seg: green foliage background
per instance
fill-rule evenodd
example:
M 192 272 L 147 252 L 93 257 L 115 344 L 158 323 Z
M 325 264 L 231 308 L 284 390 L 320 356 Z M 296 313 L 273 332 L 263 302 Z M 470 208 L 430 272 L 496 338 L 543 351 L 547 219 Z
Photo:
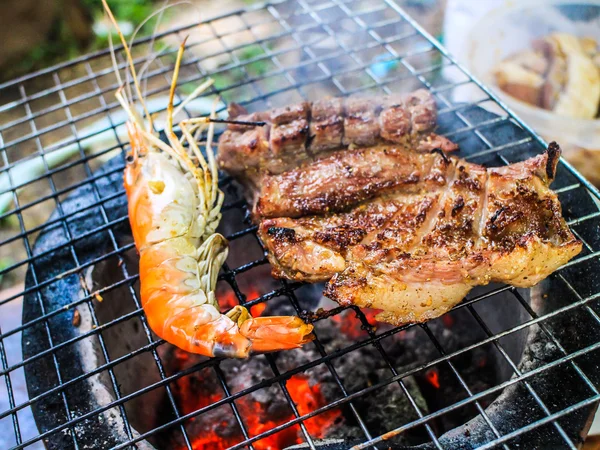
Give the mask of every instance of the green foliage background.
M 76 38 L 68 25 L 60 15 L 53 22 L 48 38 L 43 44 L 33 48 L 29 54 L 4 72 L 4 78 L 10 78 L 49 66 L 75 57 L 81 54 L 108 47 L 108 37 L 97 35 L 91 31 L 89 40 L 82 42 Z M 140 23 L 154 11 L 155 5 L 152 0 L 106 0 L 118 21 L 131 23 L 135 26 Z M 104 13 L 101 0 L 78 0 L 88 18 L 90 29 L 96 21 L 102 20 Z

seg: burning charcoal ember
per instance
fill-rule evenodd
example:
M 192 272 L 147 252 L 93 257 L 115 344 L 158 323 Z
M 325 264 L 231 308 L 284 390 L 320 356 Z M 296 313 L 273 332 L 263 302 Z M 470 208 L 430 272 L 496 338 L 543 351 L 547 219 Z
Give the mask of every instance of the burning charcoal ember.
M 435 411 L 459 401 L 467 395 L 448 365 L 437 365 L 425 371 L 419 371 L 413 376 L 404 379 L 407 389 L 423 413 Z M 386 366 L 380 354 L 367 345 L 334 361 L 335 366 L 347 390 L 353 392 L 391 377 L 391 372 Z M 420 363 L 439 358 L 440 353 L 429 341 L 420 327 L 412 327 L 379 342 L 399 373 L 418 367 Z M 357 409 L 369 411 L 364 419 L 372 433 L 384 433 L 409 420 L 416 413 L 399 387 L 396 393 L 377 394 L 366 400 L 362 396 L 356 403 Z M 453 358 L 453 363 L 471 390 L 478 392 L 494 384 L 497 376 L 499 354 L 490 346 L 482 346 Z M 427 324 L 432 333 L 440 338 L 443 348 L 449 351 L 464 348 L 467 336 L 475 335 L 471 316 L 466 314 L 449 314 Z M 321 341 L 330 348 L 342 348 L 368 336 L 361 321 L 354 318 L 355 314 L 351 309 L 333 317 L 334 327 L 319 329 Z M 464 407 L 451 415 L 445 415 L 432 423 L 435 430 L 441 432 L 451 429 L 469 420 L 475 413 Z M 412 443 L 423 437 L 422 430 L 414 429 L 405 434 L 403 444 Z M 368 310 L 364 313 L 368 321 L 378 327 L 377 332 L 385 331 L 387 325 L 378 323 L 372 320 L 377 311 Z M 486 406 L 491 399 L 484 399 L 481 406 Z
M 237 399 L 235 404 L 250 436 L 255 436 L 290 420 L 295 417 L 278 383 L 264 388 L 256 390 Z M 223 406 L 197 416 L 186 422 L 186 429 L 195 449 L 221 449 L 234 445 L 244 440 L 244 436 L 229 406 Z M 181 378 L 174 383 L 173 394 L 182 415 L 190 413 L 224 398 L 224 393 L 217 378 L 211 373 L 211 369 L 205 369 Z M 323 367 L 322 371 L 313 372 L 309 375 L 301 374 L 292 376 L 286 383 L 286 387 L 300 415 L 306 414 L 327 404 L 329 400 L 324 396 L 323 384 L 334 382 Z M 225 375 L 229 390 L 233 393 L 252 387 L 263 380 L 272 377 L 273 373 L 263 357 L 256 357 L 242 363 L 234 360 L 226 360 L 220 363 L 220 369 Z M 255 449 L 278 449 L 304 442 L 299 426 L 295 425 L 253 443 Z M 342 418 L 339 410 L 330 410 L 304 422 L 309 433 L 316 438 L 325 437 L 331 429 L 335 428 Z M 194 355 L 190 355 L 173 348 L 163 359 L 176 371 L 184 370 L 201 360 Z M 182 434 L 171 431 L 162 437 L 165 448 L 186 449 Z M 299 363 L 291 360 L 292 353 L 285 352 L 278 355 L 278 362 L 284 370 Z
M 317 360 L 322 356 L 315 345 L 309 345 L 299 350 L 256 356 L 246 361 L 226 360 L 219 362 L 219 369 L 231 395 L 249 389 L 274 376 L 272 362 L 282 375 Z M 419 415 L 397 381 L 353 400 L 352 404 L 371 434 L 377 436 L 417 419 Z M 448 364 L 440 363 L 401 379 L 412 400 L 423 414 L 434 412 L 465 398 L 467 393 Z M 374 321 L 376 310 L 364 310 L 359 314 L 351 308 L 329 317 L 314 315 L 313 320 L 318 338 L 328 354 L 390 330 L 392 326 Z M 295 418 L 279 383 L 273 383 L 235 399 L 234 403 L 249 436 L 255 436 Z M 331 360 L 335 373 L 348 393 L 358 392 L 390 379 L 393 374 L 379 350 L 373 345 L 365 345 Z M 300 415 L 305 415 L 344 397 L 336 379 L 326 364 L 317 364 L 286 379 L 286 388 Z M 243 433 L 230 405 L 226 403 L 185 422 L 185 428 L 195 449 L 222 449 L 244 441 Z M 394 369 L 401 374 L 440 357 L 440 352 L 427 336 L 424 327 L 413 326 L 378 341 Z M 181 414 L 191 413 L 225 398 L 225 393 L 213 367 L 194 371 L 172 383 L 172 392 Z M 472 392 L 479 392 L 496 384 L 501 356 L 492 345 L 485 345 L 452 357 L 452 363 Z M 346 403 L 337 408 L 327 411 L 303 422 L 312 439 L 338 439 L 349 444 L 364 440 L 364 433 L 350 405 Z M 425 325 L 446 352 L 453 352 L 484 338 L 483 330 L 478 332 L 472 316 L 466 309 L 459 309 Z M 298 424 L 252 443 L 255 449 L 281 449 L 303 444 L 305 439 Z M 160 346 L 161 357 L 169 375 L 191 368 L 207 359 L 180 351 L 170 346 Z M 437 436 L 468 421 L 477 415 L 476 408 L 461 408 L 428 422 Z M 336 305 L 323 297 L 318 286 L 308 285 L 298 291 L 298 297 L 313 310 L 329 311 Z M 390 439 L 390 446 L 420 445 L 430 439 L 423 426 L 410 429 Z M 172 427 L 160 435 L 158 448 L 181 449 L 187 448 L 178 427 Z M 275 315 L 285 313 L 290 306 L 289 302 L 272 299 L 266 302 L 264 313 Z M 220 292 L 222 307 L 228 309 L 239 302 L 230 288 Z M 249 300 L 259 297 L 259 286 L 244 282 L 240 288 Z M 486 398 L 479 403 L 484 407 L 494 398 Z M 165 395 L 164 408 L 170 407 Z
M 350 309 L 341 314 L 338 314 L 332 317 L 333 321 L 336 322 L 341 332 L 350 338 L 359 338 L 366 332 L 364 328 L 368 327 L 362 323 L 358 316 L 353 320 L 350 316 L 354 314 Z M 366 308 L 362 310 L 362 311 L 368 323 L 372 328 L 376 328 L 378 324 L 374 317 L 379 313 L 379 311 Z

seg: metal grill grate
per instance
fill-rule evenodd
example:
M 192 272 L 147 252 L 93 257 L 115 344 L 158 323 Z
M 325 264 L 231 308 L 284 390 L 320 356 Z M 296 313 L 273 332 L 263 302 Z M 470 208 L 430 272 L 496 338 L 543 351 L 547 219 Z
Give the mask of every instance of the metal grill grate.
M 15 431 L 0 444 L 15 448 L 38 448 L 60 436 L 75 448 L 85 448 L 77 432 L 107 411 L 114 412 L 125 437 L 112 448 L 127 448 L 172 427 L 179 430 L 188 449 L 193 447 L 185 423 L 225 404 L 232 412 L 245 438 L 232 448 L 242 448 L 298 423 L 304 441 L 311 448 L 318 446 L 305 424 L 306 420 L 333 409 L 346 406 L 363 433 L 357 448 L 385 448 L 385 440 L 421 426 L 435 448 L 452 448 L 434 431 L 433 420 L 471 406 L 490 432 L 482 448 L 511 447 L 524 435 L 541 429 L 567 449 L 578 447 L 577 433 L 568 430 L 568 418 L 595 405 L 600 399 L 594 360 L 600 347 L 600 323 L 597 300 L 600 296 L 598 227 L 600 223 L 599 192 L 562 160 L 555 186 L 572 229 L 584 243 L 584 252 L 551 277 L 545 295 L 561 297 L 555 308 L 539 313 L 530 306 L 527 292 L 506 286 L 492 286 L 472 293 L 455 311 L 466 310 L 485 336 L 459 348 L 447 350 L 444 341 L 426 324 L 376 331 L 360 310 L 354 311 L 365 329 L 365 337 L 342 348 L 328 349 L 317 336 L 314 344 L 318 358 L 281 373 L 274 355 L 261 356 L 274 376 L 232 393 L 220 359 L 206 361 L 179 372 L 169 374 L 158 352 L 164 342 L 154 339 L 145 319 L 135 287 L 137 277 L 124 263 L 134 247 L 130 239 L 124 241 L 120 230 L 127 227 L 123 191 L 119 183 L 127 144 L 122 141 L 124 119 L 112 94 L 117 86 L 106 50 L 0 85 L 0 133 L 2 157 L 0 199 L 12 205 L 0 215 L 4 283 L 20 278 L 29 267 L 26 287 L 4 291 L 0 304 L 0 393 L 0 429 Z M 439 105 L 440 131 L 470 150 L 466 159 L 489 165 L 506 164 L 540 152 L 544 142 L 509 112 L 487 88 L 471 78 L 457 62 L 392 0 L 277 1 L 232 12 L 194 26 L 171 30 L 157 37 L 168 45 L 146 72 L 151 110 L 164 108 L 176 44 L 187 34 L 191 34 L 179 84 L 180 101 L 187 88 L 210 76 L 217 80 L 210 97 L 219 94 L 225 103 L 235 101 L 257 110 L 323 95 L 345 95 L 369 91 L 379 94 L 425 86 L 434 93 Z M 391 429 L 384 435 L 373 435 L 355 401 L 393 383 L 407 396 L 418 418 Z M 236 401 L 252 392 L 278 384 L 295 418 L 250 436 Z M 404 382 L 410 375 L 443 365 L 451 370 L 464 399 L 434 411 L 423 411 Z M 455 365 L 456 358 L 485 345 L 493 346 L 512 370 L 511 377 L 483 391 L 474 391 Z M 324 364 L 342 394 L 338 399 L 302 415 L 285 385 L 291 377 Z M 373 349 L 387 366 L 387 376 L 366 388 L 350 393 L 336 370 L 336 360 L 364 346 Z M 295 283 L 280 282 L 278 287 L 248 302 L 237 279 L 268 263 L 265 257 L 225 266 L 219 282 L 229 285 L 240 303 L 251 306 L 284 298 L 299 315 L 306 307 Z M 181 412 L 171 391 L 172 382 L 199 370 L 211 370 L 224 392 L 223 398 L 188 414 Z M 512 430 L 495 421 L 483 407 L 483 400 L 520 385 L 540 409 L 537 418 Z M 381 343 L 410 328 L 421 328 L 440 356 L 398 369 Z M 521 367 L 503 347 L 503 340 L 523 330 L 539 329 L 557 354 L 532 368 Z M 171 421 L 140 434 L 133 429 L 125 405 L 154 391 L 165 389 Z M 124 392 L 116 367 L 141 355 L 151 355 L 160 379 L 134 392 Z M 497 330 L 478 311 L 478 304 L 492 303 L 505 293 L 525 309 L 527 319 L 507 329 Z M 537 387 L 539 377 L 559 368 L 574 374 L 569 383 L 580 385 L 585 394 L 555 402 Z M 115 399 L 85 411 L 69 393 L 76 385 L 99 375 L 106 379 Z M 139 321 L 147 341 L 122 354 L 112 354 L 104 339 L 107 332 L 129 320 Z M 73 376 L 65 363 L 65 351 L 91 338 L 98 340 L 98 366 Z M 105 321 L 98 312 L 99 300 L 118 290 L 134 305 L 125 315 Z M 90 268 L 105 262 L 115 263 L 120 273 L 118 282 L 94 288 L 85 280 Z M 39 431 L 25 425 L 32 409 L 44 414 L 43 405 L 52 399 L 61 411 L 61 419 Z M 89 310 L 90 330 L 65 337 L 59 328 L 72 323 L 75 311 Z M 225 216 L 246 207 L 232 181 L 225 177 L 221 183 L 232 199 L 224 208 Z M 24 370 L 28 376 L 53 380 L 29 399 L 23 385 Z M 258 242 L 252 226 L 243 225 L 227 237 L 232 243 L 250 237 Z M 60 291 L 63 280 L 75 277 L 82 282 L 80 293 Z M 81 248 L 89 240 L 109 249 L 90 258 Z M 142 65 L 151 40 L 143 38 L 135 46 L 135 56 Z M 313 319 L 316 323 L 328 321 L 345 310 L 338 306 Z M 95 215 L 94 225 L 81 230 L 76 224 L 83 215 Z M 559 326 L 572 319 L 580 336 L 575 339 Z M 51 246 L 42 248 L 32 245 L 38 236 L 52 236 Z M 20 305 L 24 296 L 31 310 L 20 323 Z M 49 220 L 39 226 L 40 218 L 48 208 L 56 210 Z M 83 188 L 93 201 L 72 199 Z M 43 360 L 52 371 L 39 373 L 34 368 Z M 62 297 L 60 309 L 47 299 L 50 294 Z M 476 107 L 483 107 L 500 115 L 476 114 Z M 455 101 L 469 91 L 470 103 Z M 28 339 L 43 336 L 44 346 Z M 102 171 L 97 169 L 117 155 Z M 25 357 L 18 351 L 22 339 Z M 198 114 L 189 105 L 188 114 Z

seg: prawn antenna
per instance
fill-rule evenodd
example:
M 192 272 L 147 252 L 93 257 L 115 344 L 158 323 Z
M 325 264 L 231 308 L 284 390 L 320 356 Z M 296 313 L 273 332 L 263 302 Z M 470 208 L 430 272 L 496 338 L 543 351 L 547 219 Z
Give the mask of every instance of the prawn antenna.
M 141 104 L 148 121 L 148 129 L 150 132 L 153 128 L 152 118 L 148 111 L 146 104 L 143 97 L 138 78 L 136 73 L 135 66 L 129 47 L 125 38 L 106 0 L 102 0 L 102 3 L 107 14 L 110 20 L 115 27 L 124 48 L 136 91 L 140 104 Z M 116 62 L 116 58 L 113 61 L 114 64 Z M 119 78 L 118 76 L 119 82 L 121 82 Z
M 164 0 L 163 5 L 143 20 L 135 29 L 130 39 L 129 45 L 132 49 L 135 38 L 141 29 L 152 19 L 157 16 L 158 17 L 154 26 L 149 45 L 148 57 L 141 68 L 138 74 L 139 79 L 142 80 L 143 86 L 142 90 L 145 98 L 147 87 L 147 78 L 144 77 L 145 72 L 156 59 L 168 50 L 168 46 L 160 51 L 154 53 L 154 46 L 160 25 L 165 11 L 171 8 L 183 5 L 188 5 L 194 9 L 196 7 L 191 1 L 187 0 L 180 1 L 169 5 L 169 0 Z
M 175 135 L 173 131 L 174 101 L 174 97 L 182 59 L 185 46 L 187 39 L 186 35 L 178 50 L 177 56 L 175 64 L 174 71 L 169 93 L 169 99 L 167 109 L 167 126 L 166 124 L 167 132 L 172 139 L 177 140 Z

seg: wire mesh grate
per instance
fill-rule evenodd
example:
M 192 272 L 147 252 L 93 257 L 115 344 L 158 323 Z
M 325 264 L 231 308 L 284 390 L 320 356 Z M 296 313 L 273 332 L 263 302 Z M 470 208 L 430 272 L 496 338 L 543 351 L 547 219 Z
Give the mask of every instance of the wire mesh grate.
M 179 448 L 201 448 L 190 424 L 203 417 L 229 416 L 240 437 L 228 447 L 264 449 L 265 439 L 293 429 L 298 443 L 319 449 L 323 436 L 311 424 L 315 419 L 339 410 L 356 431 L 352 439 L 338 438 L 342 448 L 386 448 L 393 439 L 420 430 L 420 442 L 435 448 L 454 448 L 441 424 L 449 417 L 470 408 L 471 427 L 486 431 L 472 438 L 483 448 L 520 446 L 528 434 L 565 448 L 578 448 L 582 424 L 600 399 L 595 358 L 600 347 L 598 229 L 600 222 L 600 194 L 562 159 L 555 184 L 570 226 L 584 244 L 584 252 L 531 292 L 497 284 L 477 289 L 447 315 L 428 324 L 375 328 L 367 313 L 355 308 L 333 307 L 307 316 L 315 323 L 317 339 L 311 345 L 309 357 L 292 352 L 295 364 L 283 365 L 279 354 L 253 358 L 267 376 L 242 386 L 232 378 L 232 368 L 241 373 L 248 363 L 208 359 L 174 370 L 165 350 L 168 346 L 152 334 L 141 308 L 133 244 L 129 235 L 121 177 L 127 145 L 124 130 L 125 117 L 113 95 L 117 88 L 108 51 L 102 51 L 0 85 L 0 154 L 1 283 L 16 285 L 3 290 L 0 300 L 0 445 L 7 448 L 87 448 L 91 433 L 106 439 L 101 448 L 145 448 L 167 433 L 176 436 Z M 508 164 L 540 152 L 545 143 L 468 73 L 392 0 L 280 1 L 237 10 L 205 21 L 137 41 L 133 51 L 137 66 L 142 68 L 150 51 L 156 56 L 144 75 L 151 112 L 164 111 L 177 44 L 189 34 L 178 90 L 178 101 L 209 75 L 216 83 L 205 100 L 191 102 L 184 110 L 188 116 L 203 114 L 219 95 L 222 112 L 232 100 L 254 110 L 332 95 L 381 94 L 427 87 L 438 101 L 439 132 L 471 150 L 462 157 L 486 165 Z M 238 186 L 224 174 L 220 183 L 228 198 L 222 211 L 232 249 L 218 284 L 246 307 L 277 305 L 285 311 L 306 315 L 310 288 L 282 280 L 250 294 L 249 279 L 265 277 L 268 263 Z M 263 390 L 280 397 L 289 410 L 285 420 L 256 429 L 243 401 Z M 387 389 L 395 389 L 408 405 L 411 415 L 374 426 L 364 402 Z M 290 389 L 290 381 L 313 371 L 328 379 L 338 394 L 306 409 Z M 501 421 L 486 408 L 492 401 L 511 392 L 527 397 L 537 412 L 521 422 Z M 200 374 L 214 380 L 219 395 L 189 410 L 180 403 L 178 382 Z M 456 396 L 437 405 L 422 402 L 414 381 L 445 372 Z M 378 363 L 377 378 L 358 386 L 344 371 L 345 361 L 360 352 Z M 474 356 L 485 348 L 497 355 L 498 378 L 484 386 L 473 384 Z M 432 349 L 410 363 L 400 362 L 394 348 L 412 337 Z M 543 345 L 545 360 L 527 365 L 511 349 L 520 337 L 533 335 L 543 340 L 529 340 L 522 355 L 535 354 Z M 342 342 L 327 338 L 327 327 L 355 321 L 358 337 Z M 447 337 L 455 317 L 472 324 L 472 336 L 459 341 Z M 555 372 L 578 388 L 558 395 L 544 380 L 558 380 Z M 518 318 L 506 327 L 496 320 L 510 304 Z M 137 360 L 152 376 L 146 377 L 124 370 Z M 87 403 L 81 389 L 103 393 Z M 531 302 L 536 295 L 549 301 L 541 310 Z M 93 278 L 100 268 L 111 275 L 107 280 Z M 118 51 L 118 65 L 125 67 L 123 55 Z M 39 430 L 30 424 L 34 413 Z M 253 255 L 240 249 L 255 248 Z

